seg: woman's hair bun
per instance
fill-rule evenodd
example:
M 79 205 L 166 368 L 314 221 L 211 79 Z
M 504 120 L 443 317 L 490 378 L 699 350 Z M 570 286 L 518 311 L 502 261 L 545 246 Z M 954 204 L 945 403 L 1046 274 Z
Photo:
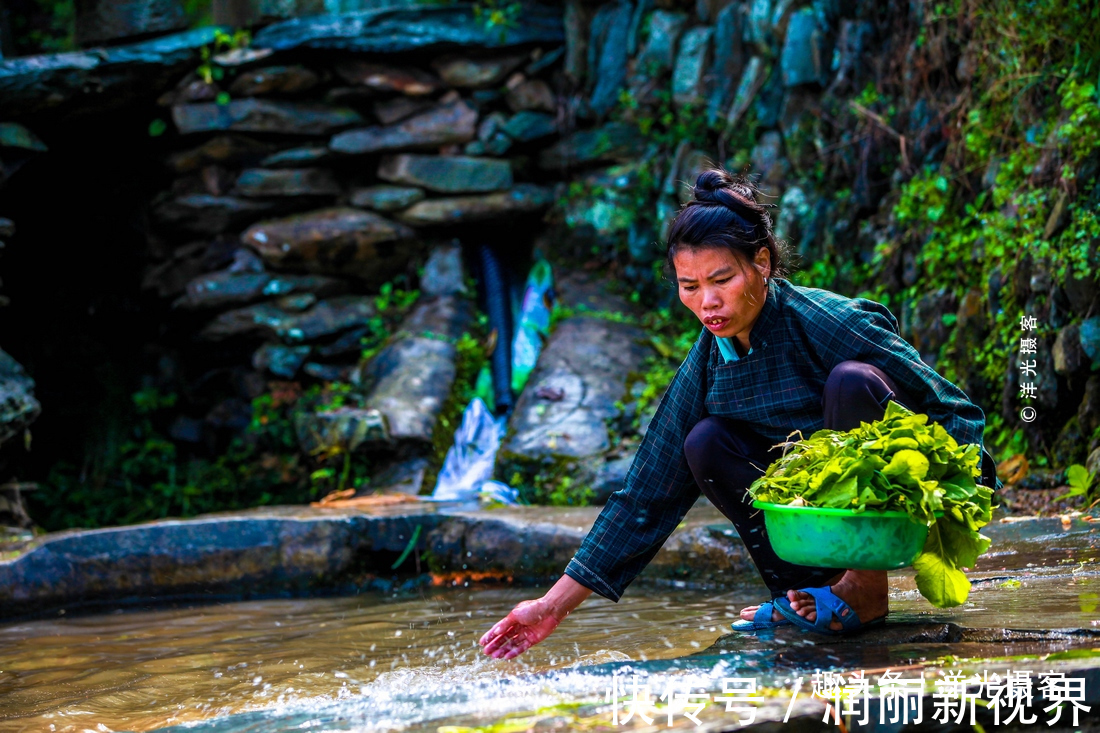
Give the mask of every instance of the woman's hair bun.
M 715 168 L 704 171 L 699 176 L 693 189 L 694 201 L 705 204 L 711 203 L 725 206 L 741 215 L 756 218 L 765 212 L 765 208 L 756 201 L 755 188 L 749 180 L 741 176 L 735 176 L 722 169 Z

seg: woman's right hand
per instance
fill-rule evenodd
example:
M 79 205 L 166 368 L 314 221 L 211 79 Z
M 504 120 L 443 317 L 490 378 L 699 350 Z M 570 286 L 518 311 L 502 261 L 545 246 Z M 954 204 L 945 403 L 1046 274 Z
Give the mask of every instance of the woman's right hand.
M 593 592 L 567 575 L 563 575 L 542 598 L 521 602 L 504 618 L 483 635 L 479 641 L 486 654 L 498 659 L 511 659 L 547 638 L 564 618 Z
M 493 626 L 479 641 L 488 655 L 498 659 L 510 659 L 520 654 L 548 637 L 561 621 L 553 614 L 543 598 L 521 602 L 503 619 Z

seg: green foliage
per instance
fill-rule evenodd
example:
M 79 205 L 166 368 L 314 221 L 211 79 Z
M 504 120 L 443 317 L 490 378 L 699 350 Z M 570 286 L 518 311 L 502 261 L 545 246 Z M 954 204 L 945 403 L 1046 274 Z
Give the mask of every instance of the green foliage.
M 215 63 L 213 59 L 220 54 L 233 50 L 248 48 L 251 43 L 251 33 L 246 29 L 239 29 L 231 33 L 216 28 L 213 43 L 202 46 L 200 50 L 201 63 L 195 72 L 206 84 L 213 84 L 223 79 L 225 75 L 225 69 Z M 219 94 L 218 104 L 228 104 L 228 94 L 223 100 Z
M 236 439 L 216 461 L 186 456 L 162 431 L 161 426 L 177 402 L 177 395 L 146 388 L 132 395 L 132 403 L 136 417 L 130 436 L 89 473 L 66 463 L 57 464 L 31 499 L 35 516 L 46 529 L 127 524 L 172 516 L 185 517 L 212 511 L 236 509 L 266 504 L 299 502 L 313 497 L 305 486 L 296 452 L 288 455 L 288 449 L 296 449 L 291 415 L 298 397 L 294 390 L 260 396 L 253 402 L 253 419 L 243 438 Z
M 473 8 L 474 17 L 482 23 L 487 31 L 496 31 L 502 41 L 507 36 L 507 32 L 518 28 L 523 6 L 518 0 L 475 0 Z
M 957 113 L 959 134 L 952 136 L 943 164 L 927 164 L 902 186 L 892 213 L 902 233 L 900 245 L 914 249 L 920 277 L 900 294 L 901 301 L 914 303 L 927 292 L 951 292 L 961 301 L 969 288 L 984 288 L 996 270 L 1005 286 L 998 295 L 1000 308 L 988 314 L 990 333 L 976 343 L 961 343 L 955 327 L 938 355 L 937 369 L 951 380 L 967 373 L 981 382 L 982 393 L 1000 393 L 1018 345 L 1020 316 L 1028 305 L 1042 305 L 1042 297 L 1014 290 L 1015 270 L 1029 260 L 1047 269 L 1059 286 L 1071 278 L 1090 276 L 1096 266 L 1096 244 L 1100 239 L 1100 219 L 1092 193 L 1096 186 L 1094 157 L 1100 145 L 1100 115 L 1096 83 L 1096 61 L 1100 56 L 1100 7 L 1080 0 L 1063 3 L 1028 3 L 1026 11 L 1008 0 L 966 6 L 966 13 L 957 2 L 936 2 L 929 9 L 932 18 L 951 19 L 959 45 L 978 49 L 976 76 Z M 989 414 L 986 437 L 1002 457 L 1029 450 L 1022 433 L 998 415 Z M 863 278 L 872 293 L 884 297 L 884 265 L 892 263 L 899 241 L 881 244 Z M 970 38 L 963 37 L 967 25 L 953 22 L 970 13 Z M 1040 321 L 1039 337 L 1049 336 L 1050 326 Z
M 524 504 L 558 506 L 588 506 L 596 494 L 588 484 L 576 481 L 572 475 L 573 467 L 570 462 L 562 462 L 554 466 L 544 468 L 528 480 L 518 471 L 512 475 L 509 485 L 518 489 L 520 502 Z
M 1058 501 L 1068 498 L 1080 496 L 1091 502 L 1095 501 L 1098 497 L 1094 495 L 1094 488 L 1096 484 L 1096 473 L 1089 472 L 1085 466 L 1078 464 L 1073 464 L 1066 470 L 1066 479 L 1070 489 L 1067 493 L 1059 497 Z
M 379 293 L 374 300 L 376 311 L 366 322 L 367 333 L 361 340 L 362 351 L 361 359 L 365 361 L 370 359 L 379 352 L 393 334 L 393 330 L 401 319 L 405 316 L 419 297 L 419 290 L 413 289 L 407 290 L 397 286 L 392 282 L 386 282 L 380 288 Z
M 75 0 L 35 0 L 36 12 L 9 16 L 17 49 L 22 54 L 56 53 L 75 50 Z
M 916 562 L 918 590 L 936 607 L 957 606 L 966 600 L 970 584 L 961 568 L 973 567 L 978 555 L 987 549 L 990 541 L 977 531 L 991 519 L 991 490 L 974 481 L 979 474 L 980 447 L 975 444 L 961 446 L 937 423 L 928 424 L 927 415 L 914 414 L 891 400 L 882 419 L 846 432 L 819 430 L 807 439 L 798 440 L 748 489 L 755 499 L 763 502 L 815 507 L 906 512 L 913 521 L 930 526 L 927 542 Z

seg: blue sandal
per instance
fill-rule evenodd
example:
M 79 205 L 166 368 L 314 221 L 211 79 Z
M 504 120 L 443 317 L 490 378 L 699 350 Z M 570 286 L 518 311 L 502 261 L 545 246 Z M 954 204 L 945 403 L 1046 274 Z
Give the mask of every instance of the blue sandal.
M 781 626 L 790 625 L 791 622 L 784 618 L 778 621 L 772 621 L 774 606 L 771 600 L 760 605 L 752 620 L 741 619 L 730 624 L 733 631 L 742 632 L 750 632 L 759 630 L 775 628 Z
M 774 600 L 775 609 L 785 618 L 801 629 L 829 635 L 844 635 L 876 625 L 884 623 L 885 615 L 865 622 L 861 621 L 858 616 L 845 601 L 834 594 L 829 587 L 799 589 L 800 591 L 809 594 L 815 599 L 817 617 L 815 622 L 811 622 L 799 614 L 791 607 L 790 602 L 785 596 Z M 834 620 L 839 621 L 843 628 L 839 630 L 831 629 L 830 625 Z

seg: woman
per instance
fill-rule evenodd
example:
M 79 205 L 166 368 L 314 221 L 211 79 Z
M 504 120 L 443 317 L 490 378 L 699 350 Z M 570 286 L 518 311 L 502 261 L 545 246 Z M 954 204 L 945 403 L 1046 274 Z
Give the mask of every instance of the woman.
M 743 609 L 736 630 L 751 630 L 791 623 L 823 633 L 845 633 L 884 619 L 889 607 L 886 572 L 801 567 L 779 559 L 771 548 L 760 512 L 753 510 L 746 489 L 781 453 L 780 445 L 796 430 L 807 436 L 822 428 L 848 430 L 881 418 L 890 398 L 940 423 L 960 444 L 981 443 L 985 414 L 959 389 L 922 362 L 916 350 L 899 336 L 896 318 L 881 304 L 787 283 L 786 253 L 772 234 L 770 218 L 749 184 L 718 169 L 700 175 L 691 201 L 679 212 L 668 234 L 668 263 L 683 303 L 702 321 L 703 331 L 678 371 L 660 405 L 621 490 L 612 495 L 562 577 L 542 598 L 521 603 L 479 640 L 489 656 L 510 659 L 546 638 L 564 617 L 593 592 L 615 601 L 656 553 L 702 492 L 733 522 L 770 591 L 773 600 Z M 982 484 L 996 484 L 994 461 L 983 451 Z

